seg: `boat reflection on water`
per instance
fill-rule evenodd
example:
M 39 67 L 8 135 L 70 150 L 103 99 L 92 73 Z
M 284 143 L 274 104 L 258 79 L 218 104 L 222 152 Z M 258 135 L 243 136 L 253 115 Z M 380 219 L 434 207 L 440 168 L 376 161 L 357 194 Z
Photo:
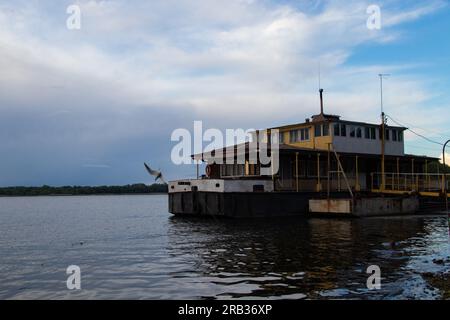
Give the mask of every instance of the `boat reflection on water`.
M 187 269 L 172 276 L 189 280 L 193 290 L 202 282 L 203 288 L 201 298 L 259 298 L 263 297 L 278 298 L 352 298 L 371 299 L 438 298 L 438 293 L 427 285 L 420 274 L 433 267 L 432 256 L 447 254 L 446 224 L 445 217 L 421 216 L 359 219 L 304 219 L 294 218 L 250 220 L 233 220 L 170 218 L 168 253 L 185 261 Z M 381 267 L 382 290 L 368 290 L 366 285 L 369 275 L 366 271 L 371 264 Z

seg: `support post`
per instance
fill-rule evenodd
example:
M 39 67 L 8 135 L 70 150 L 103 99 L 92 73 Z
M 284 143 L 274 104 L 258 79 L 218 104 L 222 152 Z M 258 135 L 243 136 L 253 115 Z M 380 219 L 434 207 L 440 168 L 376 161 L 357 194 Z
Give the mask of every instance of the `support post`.
M 318 193 L 319 192 L 321 191 L 320 172 L 320 153 L 318 153 L 317 156 L 317 185 L 316 189 Z
M 340 161 L 340 157 L 336 152 L 337 151 L 333 150 L 335 153 L 335 155 L 337 162 L 338 166 L 337 171 L 337 186 L 339 193 L 341 190 L 341 184 L 340 167 L 339 165 Z
M 271 153 L 271 170 L 272 180 L 274 184 L 275 187 L 275 176 L 273 162 L 274 164 L 274 158 L 272 150 L 270 151 Z
M 381 129 L 382 133 L 381 152 L 381 172 L 382 176 L 381 183 L 381 191 L 384 192 L 385 188 L 385 135 L 386 131 L 385 126 L 385 115 L 383 111 L 382 113 L 382 122 Z
M 399 161 L 400 161 L 398 157 L 397 158 L 397 189 L 400 190 L 400 168 Z
M 447 175 L 446 159 L 446 155 L 445 150 L 448 143 L 449 145 L 450 141 L 449 139 L 444 145 L 443 148 L 443 163 L 444 167 L 443 169 L 444 173 L 443 178 L 444 176 L 444 195 L 445 199 L 446 209 L 448 215 L 449 229 L 449 233 L 450 231 L 450 216 L 448 200 L 448 193 L 447 180 L 446 173 Z
M 442 174 L 441 183 L 441 190 L 443 195 L 445 195 L 446 191 L 445 184 L 445 174 Z
M 295 153 L 296 159 L 295 175 L 296 177 L 296 192 L 299 192 L 299 170 L 298 157 L 299 153 L 297 152 Z
M 355 173 L 355 189 L 358 193 L 360 191 L 359 174 L 358 158 L 360 157 L 356 156 Z
M 196 164 L 196 171 L 197 181 L 199 178 L 199 163 L 197 159 Z
M 334 152 L 337 162 L 338 168 L 338 172 L 340 171 L 342 174 L 344 179 L 347 186 L 347 188 L 351 196 L 351 197 L 353 201 L 354 195 L 352 191 L 351 187 L 348 180 L 341 162 L 339 156 L 335 150 L 332 151 Z
M 381 128 L 382 132 L 381 137 L 380 137 L 382 141 L 381 144 L 381 170 L 382 176 L 381 187 L 381 191 L 383 192 L 385 188 L 385 137 L 386 131 L 385 127 L 386 123 L 386 119 L 383 106 L 383 77 L 391 76 L 388 74 L 379 74 L 380 79 L 380 83 L 381 113 L 381 121 L 382 119 Z
M 327 197 L 329 200 L 330 196 L 330 187 L 331 189 L 330 180 L 331 162 L 331 143 L 328 143 L 327 166 Z

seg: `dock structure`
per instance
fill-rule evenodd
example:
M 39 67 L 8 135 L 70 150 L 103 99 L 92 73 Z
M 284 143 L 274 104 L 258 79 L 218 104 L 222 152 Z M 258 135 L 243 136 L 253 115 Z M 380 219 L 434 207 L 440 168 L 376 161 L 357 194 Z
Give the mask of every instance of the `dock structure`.
M 257 153 L 266 152 L 272 156 L 274 152 L 280 161 L 277 172 L 263 173 L 264 164 L 252 157 L 251 141 L 245 143 L 191 156 L 195 160 L 207 163 L 207 173 L 198 179 L 169 182 L 169 211 L 174 214 L 185 215 L 204 215 L 240 217 L 325 214 L 340 214 L 354 216 L 365 216 L 403 214 L 410 214 L 420 210 L 421 199 L 450 197 L 447 193 L 450 174 L 431 171 L 430 167 L 438 168 L 439 158 L 406 154 L 404 146 L 404 127 L 343 120 L 340 116 L 323 114 L 323 100 L 321 91 L 321 113 L 301 123 L 280 126 L 254 132 L 251 139 L 258 141 Z M 271 141 L 275 138 L 279 143 L 277 150 L 271 150 Z M 217 154 L 221 155 L 221 161 L 217 161 Z

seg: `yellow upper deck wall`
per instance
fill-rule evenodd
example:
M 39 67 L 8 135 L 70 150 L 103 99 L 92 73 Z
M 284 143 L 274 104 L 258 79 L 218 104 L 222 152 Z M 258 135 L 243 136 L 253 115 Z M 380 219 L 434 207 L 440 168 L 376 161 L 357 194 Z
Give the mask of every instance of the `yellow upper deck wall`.
M 280 143 L 291 146 L 300 148 L 327 151 L 330 144 L 332 144 L 334 151 L 346 153 L 379 154 L 381 147 L 381 129 L 379 124 L 368 123 L 353 121 L 341 120 L 339 116 L 319 114 L 311 117 L 311 120 L 308 119 L 303 123 L 274 127 L 264 131 L 277 130 L 280 134 Z M 403 132 L 408 128 L 402 127 L 386 126 L 386 136 L 385 153 L 388 155 L 404 155 L 404 143 Z M 320 127 L 321 129 L 316 135 L 316 127 Z M 323 129 L 328 126 L 327 130 Z
M 324 150 L 328 150 L 328 144 L 332 143 L 332 123 L 313 123 L 309 122 L 311 123 L 306 123 L 294 125 L 288 127 L 272 128 L 274 129 L 278 129 L 280 133 L 283 137 L 282 143 L 288 145 L 305 148 Z M 309 139 L 307 139 L 300 141 L 291 141 L 291 131 L 296 131 L 304 129 L 308 131 L 308 135 Z M 315 125 L 325 125 L 327 124 L 329 125 L 328 134 L 329 135 L 315 136 Z

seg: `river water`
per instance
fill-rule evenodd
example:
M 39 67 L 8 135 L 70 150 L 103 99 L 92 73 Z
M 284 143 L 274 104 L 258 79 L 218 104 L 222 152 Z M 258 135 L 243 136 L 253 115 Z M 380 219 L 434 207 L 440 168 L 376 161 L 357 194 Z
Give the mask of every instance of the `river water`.
M 245 220 L 190 219 L 171 216 L 167 211 L 167 195 L 121 196 L 33 197 L 0 198 L 0 299 L 239 299 L 441 299 L 443 294 L 427 282 L 424 273 L 442 273 L 450 268 L 448 263 L 435 263 L 449 258 L 448 224 L 445 215 L 425 215 L 402 217 L 355 219 L 318 219 L 290 218 Z M 66 269 L 70 265 L 79 266 L 81 271 L 81 290 L 68 290 Z M 381 271 L 381 290 L 367 289 L 367 267 L 377 264 Z

